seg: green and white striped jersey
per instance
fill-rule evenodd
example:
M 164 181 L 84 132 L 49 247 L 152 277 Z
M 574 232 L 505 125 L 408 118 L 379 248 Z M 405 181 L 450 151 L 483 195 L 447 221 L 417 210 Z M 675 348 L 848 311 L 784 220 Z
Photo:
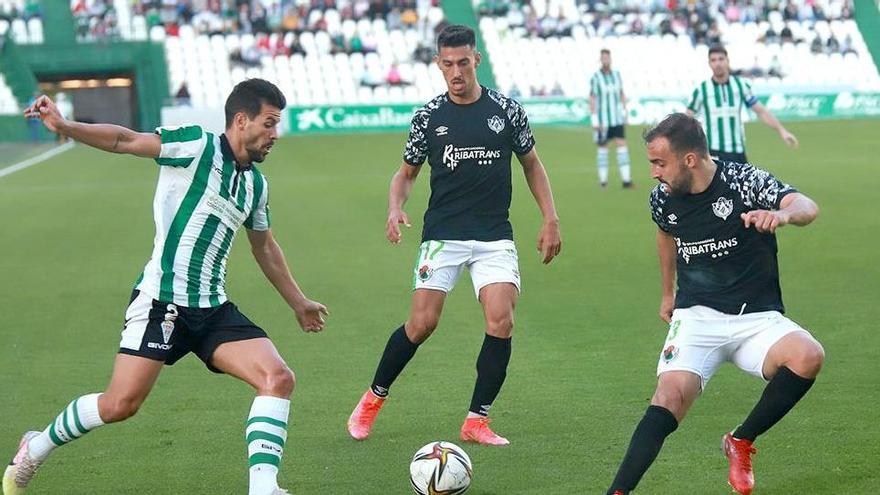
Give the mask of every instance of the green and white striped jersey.
M 703 125 L 710 151 L 733 153 L 745 153 L 745 137 L 742 117 L 743 107 L 751 108 L 757 101 L 748 82 L 743 80 L 736 76 L 730 75 L 726 83 L 720 84 L 711 79 L 702 82 L 693 92 L 688 108 L 695 113 Z
M 603 72 L 600 68 L 592 77 L 590 81 L 591 88 L 590 95 L 595 97 L 596 101 L 596 112 L 599 122 L 599 126 L 606 128 L 614 126 L 619 126 L 624 124 L 625 111 L 622 99 L 623 84 L 619 71 L 612 70 L 608 73 Z M 595 122 L 592 126 L 596 126 Z
M 152 256 L 134 287 L 158 300 L 186 307 L 215 307 L 226 301 L 225 284 L 226 264 L 231 244 L 240 225 L 255 230 L 268 230 L 270 225 L 267 181 L 253 164 L 237 168 L 230 146 L 224 134 L 219 136 L 204 131 L 197 125 L 177 127 L 161 127 L 156 130 L 162 141 L 160 155 L 155 161 L 161 166 L 153 206 L 156 231 Z

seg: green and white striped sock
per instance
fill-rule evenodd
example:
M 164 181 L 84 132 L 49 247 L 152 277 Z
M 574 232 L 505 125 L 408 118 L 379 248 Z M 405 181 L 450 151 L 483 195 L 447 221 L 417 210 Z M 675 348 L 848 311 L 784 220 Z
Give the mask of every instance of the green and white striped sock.
M 93 429 L 106 424 L 101 420 L 98 410 L 98 398 L 101 394 L 96 393 L 82 396 L 72 401 L 41 434 L 31 439 L 28 445 L 28 453 L 35 460 L 44 460 L 52 450 L 81 437 Z
M 257 396 L 252 405 L 246 427 L 246 440 L 248 445 L 249 469 L 249 495 L 262 495 L 271 494 L 277 486 L 277 475 L 287 435 L 287 426 L 290 404 L 290 400 L 269 396 Z

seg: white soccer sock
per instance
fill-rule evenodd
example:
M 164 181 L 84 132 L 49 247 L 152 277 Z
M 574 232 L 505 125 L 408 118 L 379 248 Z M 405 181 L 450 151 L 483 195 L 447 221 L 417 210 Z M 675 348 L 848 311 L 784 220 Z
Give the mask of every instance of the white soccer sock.
M 270 495 L 277 487 L 277 475 L 287 436 L 287 426 L 290 404 L 290 400 L 269 396 L 257 396 L 254 400 L 249 415 L 246 428 L 246 440 L 248 445 L 249 469 L 249 495 Z
M 597 153 L 597 160 L 598 172 L 600 184 L 606 184 L 608 180 L 608 166 L 609 162 L 608 151 L 607 147 L 599 147 Z
M 631 182 L 630 161 L 628 151 L 628 149 L 624 146 L 617 148 L 617 154 L 618 164 L 622 182 L 627 183 Z
M 101 419 L 98 412 L 98 398 L 101 394 L 96 393 L 79 397 L 70 403 L 43 432 L 29 441 L 28 446 L 28 453 L 33 459 L 42 461 L 56 448 L 66 444 L 84 435 L 93 429 L 105 424 Z

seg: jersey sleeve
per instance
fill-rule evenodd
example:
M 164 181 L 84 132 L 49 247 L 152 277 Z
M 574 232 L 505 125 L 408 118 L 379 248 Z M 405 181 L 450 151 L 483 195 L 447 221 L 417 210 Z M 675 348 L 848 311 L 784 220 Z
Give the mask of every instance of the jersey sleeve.
M 739 173 L 746 195 L 753 206 L 761 209 L 772 210 L 778 210 L 781 202 L 782 198 L 789 194 L 798 192 L 796 188 L 778 179 L 770 173 L 764 170 L 757 168 L 750 164 L 742 164 Z
M 668 194 L 664 192 L 661 185 L 657 185 L 651 192 L 649 200 L 649 206 L 651 211 L 652 219 L 659 228 L 665 232 L 669 233 L 671 231 L 671 227 L 663 213 L 664 207 Z
M 744 81 L 738 78 L 737 77 L 737 82 L 739 86 L 741 93 L 743 103 L 749 108 L 753 107 L 758 101 L 757 97 L 753 93 L 751 86 L 748 81 Z
M 701 109 L 702 103 L 700 96 L 700 88 L 699 86 L 693 90 L 691 98 L 687 107 L 690 110 L 695 113 L 699 113 Z
M 188 125 L 186 126 L 173 126 L 159 127 L 154 131 L 161 136 L 161 147 L 159 156 L 155 160 L 159 166 L 188 167 L 201 152 L 204 148 L 206 135 L 202 128 L 197 125 Z
M 429 111 L 425 106 L 416 111 L 412 118 L 409 136 L 405 146 L 403 160 L 408 164 L 414 166 L 419 166 L 423 164 L 427 158 L 428 154 L 427 127 L 428 128 L 430 116 Z
M 518 155 L 524 155 L 531 151 L 535 144 L 535 140 L 531 131 L 527 115 L 524 108 L 516 101 L 511 99 L 510 104 L 507 111 L 512 127 L 511 139 L 512 141 L 511 145 L 512 151 Z
M 258 173 L 254 175 L 254 196 L 252 209 L 250 214 L 243 224 L 247 229 L 259 231 L 265 231 L 269 229 L 271 224 L 269 207 L 268 202 L 268 184 L 264 176 Z

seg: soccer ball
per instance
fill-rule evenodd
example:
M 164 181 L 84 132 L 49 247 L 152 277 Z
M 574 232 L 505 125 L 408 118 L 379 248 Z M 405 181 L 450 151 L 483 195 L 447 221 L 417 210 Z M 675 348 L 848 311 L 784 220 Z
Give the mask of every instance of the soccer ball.
M 472 477 L 472 463 L 467 454 L 458 446 L 449 442 L 437 441 L 428 444 L 419 449 L 415 454 L 410 465 L 411 485 L 416 493 L 422 495 L 457 495 L 466 492 L 470 485 Z

